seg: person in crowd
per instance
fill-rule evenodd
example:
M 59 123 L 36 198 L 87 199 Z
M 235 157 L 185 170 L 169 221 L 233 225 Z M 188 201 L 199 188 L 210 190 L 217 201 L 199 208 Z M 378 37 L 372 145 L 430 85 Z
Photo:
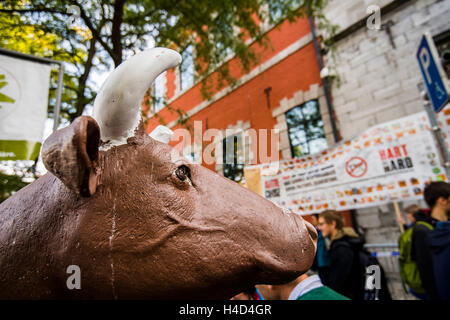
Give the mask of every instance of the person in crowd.
M 340 294 L 323 284 L 319 276 L 310 270 L 308 274 L 304 274 L 300 276 L 293 281 L 282 285 L 262 285 L 258 286 L 265 300 L 350 300 L 350 299 Z
M 319 215 L 319 228 L 324 237 L 329 237 L 331 241 L 329 252 L 330 260 L 330 266 L 329 271 L 325 279 L 323 279 L 325 285 L 343 295 L 352 299 L 360 300 L 364 298 L 364 289 L 361 283 L 361 274 L 357 255 L 359 251 L 363 249 L 363 239 L 357 234 L 353 228 L 344 226 L 343 218 L 339 212 L 332 210 L 326 210 Z
M 450 221 L 445 222 L 439 221 L 436 225 L 435 229 L 429 233 L 430 246 L 433 257 L 435 280 L 438 293 L 441 300 L 450 300 L 450 229 Z
M 311 217 L 311 222 L 316 229 L 317 233 L 318 233 L 317 246 L 316 254 L 311 270 L 318 272 L 319 276 L 322 280 L 326 278 L 327 274 L 329 271 L 330 263 L 330 259 L 326 245 L 325 239 L 322 234 L 318 227 L 319 214 L 313 214 Z
M 416 221 L 424 221 L 425 223 L 415 225 L 412 237 L 412 244 L 411 257 L 417 264 L 422 285 L 426 292 L 428 300 L 438 300 L 439 296 L 437 284 L 441 287 L 446 280 L 448 286 L 449 277 L 448 273 L 450 269 L 441 269 L 448 254 L 438 254 L 445 248 L 444 253 L 448 251 L 448 238 L 441 239 L 441 230 L 446 231 L 446 222 L 448 222 L 450 210 L 450 184 L 445 182 L 432 182 L 424 188 L 424 199 L 431 211 L 421 210 L 417 211 L 414 215 Z M 432 233 L 433 228 L 437 231 Z M 432 261 L 437 259 L 438 263 Z M 438 271 L 435 275 L 435 270 Z
M 411 228 L 414 224 L 415 222 L 414 213 L 420 210 L 421 209 L 419 205 L 415 204 L 409 206 L 405 209 L 405 213 L 407 220 L 406 222 L 401 215 L 401 217 L 399 217 L 398 223 L 404 227 L 404 230 Z

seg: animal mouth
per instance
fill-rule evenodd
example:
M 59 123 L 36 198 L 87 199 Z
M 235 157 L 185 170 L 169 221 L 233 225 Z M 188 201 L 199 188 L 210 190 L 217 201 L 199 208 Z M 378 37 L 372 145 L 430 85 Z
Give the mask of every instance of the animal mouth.
M 283 214 L 288 216 L 285 221 L 289 226 L 285 233 L 284 239 L 278 243 L 273 244 L 277 246 L 275 250 L 262 250 L 258 255 L 258 266 L 260 267 L 261 277 L 266 283 L 277 284 L 285 283 L 294 279 L 309 269 L 312 264 L 315 254 L 318 236 L 314 227 L 300 216 L 288 210 L 284 210 Z

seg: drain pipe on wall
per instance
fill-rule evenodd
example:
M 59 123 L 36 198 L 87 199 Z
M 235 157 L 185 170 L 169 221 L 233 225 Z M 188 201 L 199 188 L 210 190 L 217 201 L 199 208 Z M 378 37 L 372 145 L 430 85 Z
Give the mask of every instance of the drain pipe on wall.
M 327 103 L 328 111 L 332 128 L 333 135 L 335 143 L 336 143 L 340 140 L 340 136 L 337 128 L 334 109 L 332 102 L 330 90 L 327 77 L 321 77 L 322 82 Z M 308 17 L 312 36 L 316 55 L 320 71 L 322 71 L 324 67 L 320 48 L 316 33 L 315 25 L 313 17 L 308 13 Z
M 321 78 L 322 82 L 327 103 L 328 111 L 332 128 L 333 135 L 335 143 L 339 142 L 341 139 L 337 128 L 334 107 L 332 103 L 331 95 L 327 77 L 322 77 L 321 73 Z M 322 71 L 324 67 L 319 43 L 317 37 L 315 25 L 314 20 L 311 14 L 308 14 L 308 18 L 309 22 L 315 50 L 320 72 Z M 358 234 L 360 233 L 359 226 L 356 216 L 357 216 L 357 211 L 354 209 L 350 209 L 349 212 L 353 227 Z

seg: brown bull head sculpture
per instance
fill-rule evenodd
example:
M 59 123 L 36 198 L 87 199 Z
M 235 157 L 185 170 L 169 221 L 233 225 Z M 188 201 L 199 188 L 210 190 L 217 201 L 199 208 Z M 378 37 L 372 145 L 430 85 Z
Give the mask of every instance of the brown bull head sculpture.
M 178 298 L 201 299 L 220 299 L 229 298 L 255 284 L 278 284 L 292 280 L 309 268 L 315 254 L 316 231 L 299 216 L 278 207 L 269 201 L 231 181 L 199 165 L 193 164 L 181 156 L 174 157 L 173 149 L 160 136 L 155 139 L 145 134 L 139 112 L 142 97 L 156 76 L 165 70 L 176 66 L 181 60 L 179 54 L 169 49 L 155 48 L 138 54 L 118 67 L 105 82 L 94 103 L 94 117 L 83 116 L 78 118 L 69 126 L 55 132 L 46 140 L 42 149 L 42 159 L 49 172 L 5 201 L 0 206 L 0 299 L 15 299 L 93 298 L 102 299 L 174 299 Z M 79 266 L 81 288 L 68 288 L 68 266 Z

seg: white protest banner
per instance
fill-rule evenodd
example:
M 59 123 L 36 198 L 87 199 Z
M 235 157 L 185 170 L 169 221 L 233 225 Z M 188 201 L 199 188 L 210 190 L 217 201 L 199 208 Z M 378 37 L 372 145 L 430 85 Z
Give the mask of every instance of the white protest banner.
M 33 160 L 38 156 L 40 148 L 47 112 L 50 75 L 50 66 L 46 64 L 38 63 L 2 55 L 0 55 L 0 160 Z
M 313 214 L 327 209 L 346 210 L 372 206 L 405 199 L 418 199 L 423 197 L 423 188 L 426 182 L 448 180 L 440 163 L 438 151 L 429 127 L 428 119 L 425 112 L 412 115 L 372 127 L 353 139 L 339 144 L 318 154 L 296 159 L 283 160 L 278 163 L 260 165 L 263 195 L 279 205 L 300 214 Z
M 437 114 L 437 119 L 440 127 L 442 131 L 443 136 L 446 143 L 447 149 L 450 150 L 450 103 L 445 107 L 438 113 Z

